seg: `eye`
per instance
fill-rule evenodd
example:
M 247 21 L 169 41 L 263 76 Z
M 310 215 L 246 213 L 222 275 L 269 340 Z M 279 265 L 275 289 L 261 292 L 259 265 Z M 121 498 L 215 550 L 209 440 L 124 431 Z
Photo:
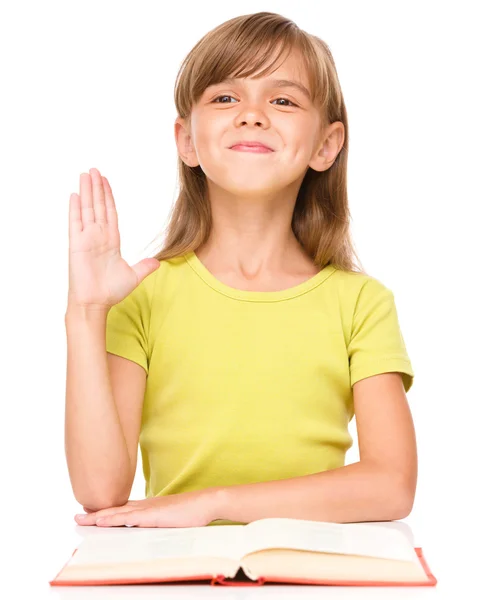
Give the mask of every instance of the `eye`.
M 278 98 L 273 101 L 280 100 L 286 100 L 286 102 L 288 102 L 293 106 L 297 106 L 297 105 L 288 99 L 284 98 Z
M 216 103 L 218 102 L 215 102 L 219 99 L 226 98 L 232 98 L 232 96 L 224 95 L 222 95 L 217 97 L 211 102 Z M 224 102 L 219 102 L 222 103 Z
M 233 98 L 232 96 L 228 95 L 222 95 L 217 97 L 211 102 L 216 103 L 230 103 L 228 102 L 215 102 L 219 99 L 228 98 Z M 297 105 L 288 99 L 284 98 L 277 98 L 273 101 L 281 100 L 285 100 L 285 101 L 290 103 L 291 106 L 295 106 L 296 107 Z M 280 105 L 283 106 L 289 106 L 287 105 Z

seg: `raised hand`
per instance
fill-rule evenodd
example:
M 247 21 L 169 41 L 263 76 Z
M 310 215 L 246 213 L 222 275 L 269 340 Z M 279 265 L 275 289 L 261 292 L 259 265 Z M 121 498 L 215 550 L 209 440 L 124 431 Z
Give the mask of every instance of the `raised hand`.
M 121 257 L 118 219 L 113 195 L 108 180 L 96 169 L 91 168 L 89 173 L 81 173 L 80 178 L 80 195 L 72 193 L 70 197 L 69 222 L 69 277 L 68 306 L 106 310 L 123 299 L 161 264 L 154 258 L 146 258 L 131 266 Z

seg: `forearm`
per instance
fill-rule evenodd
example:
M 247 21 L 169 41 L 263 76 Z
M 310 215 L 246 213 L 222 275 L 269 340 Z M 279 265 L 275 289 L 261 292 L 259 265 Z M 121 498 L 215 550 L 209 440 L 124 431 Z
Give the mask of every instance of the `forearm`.
M 230 486 L 218 488 L 218 518 L 246 523 L 263 518 L 279 517 L 342 523 L 354 522 L 387 521 L 405 518 L 410 512 L 409 502 L 399 480 L 375 465 L 359 462 L 346 466 L 318 473 L 288 479 Z
M 96 313 L 88 314 L 68 309 L 65 318 L 67 341 L 67 365 L 65 421 L 65 450 L 68 469 L 74 495 L 78 502 L 88 508 L 97 510 L 126 501 L 127 489 L 132 469 L 127 447 L 114 401 L 109 377 L 105 343 L 106 314 Z

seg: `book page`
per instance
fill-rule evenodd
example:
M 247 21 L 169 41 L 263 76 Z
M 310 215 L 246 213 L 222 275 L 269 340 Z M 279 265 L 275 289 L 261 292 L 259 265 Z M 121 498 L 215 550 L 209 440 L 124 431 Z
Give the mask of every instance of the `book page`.
M 403 534 L 397 530 L 364 524 L 351 523 L 343 524 L 282 518 L 269 518 L 252 522 L 245 526 L 245 541 L 246 553 L 272 548 L 283 548 L 341 554 L 356 555 L 418 562 L 417 556 L 414 548 Z
M 79 546 L 69 562 L 70 565 L 84 565 L 108 563 L 126 563 L 146 561 L 165 558 L 217 557 L 234 559 L 239 561 L 245 553 L 244 536 L 244 525 L 237 526 L 176 528 L 145 528 L 131 529 L 127 535 L 118 536 L 112 533 L 87 537 Z

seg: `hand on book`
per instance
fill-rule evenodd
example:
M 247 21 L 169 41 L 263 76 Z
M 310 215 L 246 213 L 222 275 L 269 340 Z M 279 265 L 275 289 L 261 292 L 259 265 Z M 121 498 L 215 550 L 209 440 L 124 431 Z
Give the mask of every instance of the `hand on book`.
M 217 491 L 215 487 L 205 489 L 163 496 L 157 496 L 137 501 L 129 501 L 124 505 L 104 509 L 84 515 L 76 515 L 75 520 L 78 525 L 117 526 L 158 527 L 195 527 L 204 526 L 219 517 L 217 513 Z

